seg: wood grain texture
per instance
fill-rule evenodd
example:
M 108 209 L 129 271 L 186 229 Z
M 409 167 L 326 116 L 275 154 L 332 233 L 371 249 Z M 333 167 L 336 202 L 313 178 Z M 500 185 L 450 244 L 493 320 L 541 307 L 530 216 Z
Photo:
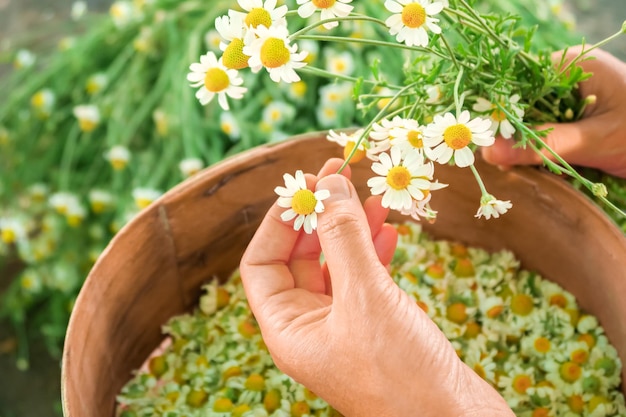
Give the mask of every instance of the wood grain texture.
M 188 311 L 196 305 L 201 285 L 213 277 L 226 278 L 238 264 L 241 256 L 266 211 L 275 199 L 273 188 L 282 183 L 282 175 L 301 169 L 315 174 L 329 157 L 340 157 L 341 150 L 317 133 L 297 137 L 282 143 L 260 147 L 233 157 L 205 170 L 167 193 L 125 226 L 110 244 L 90 273 L 76 303 L 67 333 L 62 370 L 63 404 L 66 417 L 110 417 L 114 415 L 115 395 L 161 340 L 160 328 L 171 316 Z M 626 364 L 626 247 L 626 239 L 618 228 L 585 197 L 559 178 L 534 168 L 521 168 L 503 172 L 478 160 L 476 166 L 483 176 L 488 190 L 501 199 L 513 201 L 513 209 L 499 220 L 474 219 L 481 192 L 467 169 L 437 165 L 436 172 L 439 180 L 451 186 L 435 193 L 433 207 L 440 212 L 437 222 L 423 226 L 434 237 L 456 240 L 490 250 L 509 249 L 529 268 L 562 285 L 576 296 L 583 307 L 596 315 Z M 363 200 L 369 193 L 365 182 L 372 174 L 367 161 L 353 166 L 353 180 Z M 389 220 L 402 221 L 406 217 L 392 216 Z

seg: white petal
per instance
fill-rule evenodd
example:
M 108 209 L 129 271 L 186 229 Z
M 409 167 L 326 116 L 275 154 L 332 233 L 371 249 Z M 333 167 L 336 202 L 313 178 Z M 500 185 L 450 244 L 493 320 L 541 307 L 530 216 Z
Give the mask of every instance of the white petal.
M 297 170 L 295 175 L 295 179 L 297 183 L 298 188 L 303 190 L 306 189 L 307 189 L 306 180 L 303 171 L 299 170 Z
M 281 214 L 281 220 L 285 221 L 286 222 L 291 220 L 297 216 L 297 213 L 292 209 L 288 209 Z
M 296 230 L 296 231 L 300 230 L 303 224 L 305 219 L 305 215 L 299 215 L 296 219 L 294 223 L 294 230 Z
M 455 164 L 460 167 L 465 167 L 469 166 L 473 164 L 475 159 L 473 152 L 467 147 L 454 151 L 454 156 Z

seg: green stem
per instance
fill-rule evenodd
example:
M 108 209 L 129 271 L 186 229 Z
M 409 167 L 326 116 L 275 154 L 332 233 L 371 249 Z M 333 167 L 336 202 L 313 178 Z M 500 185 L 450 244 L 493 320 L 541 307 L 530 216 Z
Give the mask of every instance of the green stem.
M 460 83 L 463 76 L 463 69 L 459 67 L 459 72 L 456 79 L 454 87 L 454 99 L 456 110 L 456 118 L 457 116 L 458 118 L 462 111 L 462 104 L 463 106 L 462 100 L 459 96 Z
M 361 81 L 364 83 L 369 84 L 373 86 L 377 86 L 381 85 L 381 82 L 362 79 L 345 75 L 333 73 L 316 67 L 310 66 L 306 66 L 297 70 L 300 72 L 307 73 L 323 77 L 330 79 L 338 79 L 355 83 Z M 387 87 L 394 89 L 401 89 L 404 87 L 395 85 L 383 84 Z
M 74 157 L 81 131 L 76 123 L 71 129 L 64 147 L 61 162 L 60 171 L 59 190 L 69 190 L 69 185 L 70 177 L 72 173 L 72 166 Z
M 482 196 L 489 195 L 488 191 L 487 191 L 483 181 L 473 163 L 470 167 L 471 170 L 480 188 Z

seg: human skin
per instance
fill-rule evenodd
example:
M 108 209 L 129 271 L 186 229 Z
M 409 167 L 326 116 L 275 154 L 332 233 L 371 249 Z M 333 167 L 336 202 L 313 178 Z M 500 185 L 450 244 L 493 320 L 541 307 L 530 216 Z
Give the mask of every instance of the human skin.
M 317 232 L 310 235 L 294 231 L 292 224 L 283 222 L 279 216 L 284 209 L 275 204 L 268 212 L 242 258 L 241 275 L 250 306 L 258 322 L 266 344 L 278 368 L 314 392 L 347 417 L 424 416 L 514 416 L 502 397 L 458 358 L 452 346 L 434 323 L 393 281 L 387 270 L 398 238 L 395 229 L 384 221 L 388 213 L 380 204 L 380 197 L 371 197 L 362 205 L 349 179 L 349 169 L 343 171 L 345 176 L 333 174 L 343 161 L 334 159 L 327 162 L 318 175 L 307 175 L 308 188 L 330 190 L 330 196 L 325 202 L 325 211 L 319 215 Z M 319 262 L 321 251 L 325 258 L 325 265 Z
M 595 168 L 619 177 L 626 178 L 626 64 L 606 51 L 596 50 L 589 53 L 596 58 L 584 61 L 579 64 L 584 71 L 594 74 L 590 78 L 579 85 L 582 97 L 596 95 L 596 103 L 587 107 L 583 118 L 579 121 L 568 123 L 548 124 L 536 127 L 540 130 L 552 128 L 545 141 L 557 153 L 570 164 Z M 490 163 L 501 166 L 542 164 L 542 157 L 529 148 L 513 148 L 514 141 L 499 137 L 493 146 L 482 148 L 482 156 Z M 565 62 L 570 62 L 581 50 L 581 45 L 568 50 Z M 555 62 L 559 62 L 562 54 L 558 52 L 553 55 Z M 554 160 L 552 156 L 544 149 L 543 154 Z

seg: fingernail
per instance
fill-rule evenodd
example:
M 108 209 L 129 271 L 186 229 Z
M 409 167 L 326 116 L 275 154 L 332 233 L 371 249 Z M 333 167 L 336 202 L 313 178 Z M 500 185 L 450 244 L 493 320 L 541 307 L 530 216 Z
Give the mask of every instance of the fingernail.
M 333 174 L 320 179 L 317 184 L 316 190 L 327 190 L 330 192 L 330 196 L 324 201 L 330 202 L 350 199 L 352 195 L 351 186 L 348 179 L 341 175 L 337 174 Z

